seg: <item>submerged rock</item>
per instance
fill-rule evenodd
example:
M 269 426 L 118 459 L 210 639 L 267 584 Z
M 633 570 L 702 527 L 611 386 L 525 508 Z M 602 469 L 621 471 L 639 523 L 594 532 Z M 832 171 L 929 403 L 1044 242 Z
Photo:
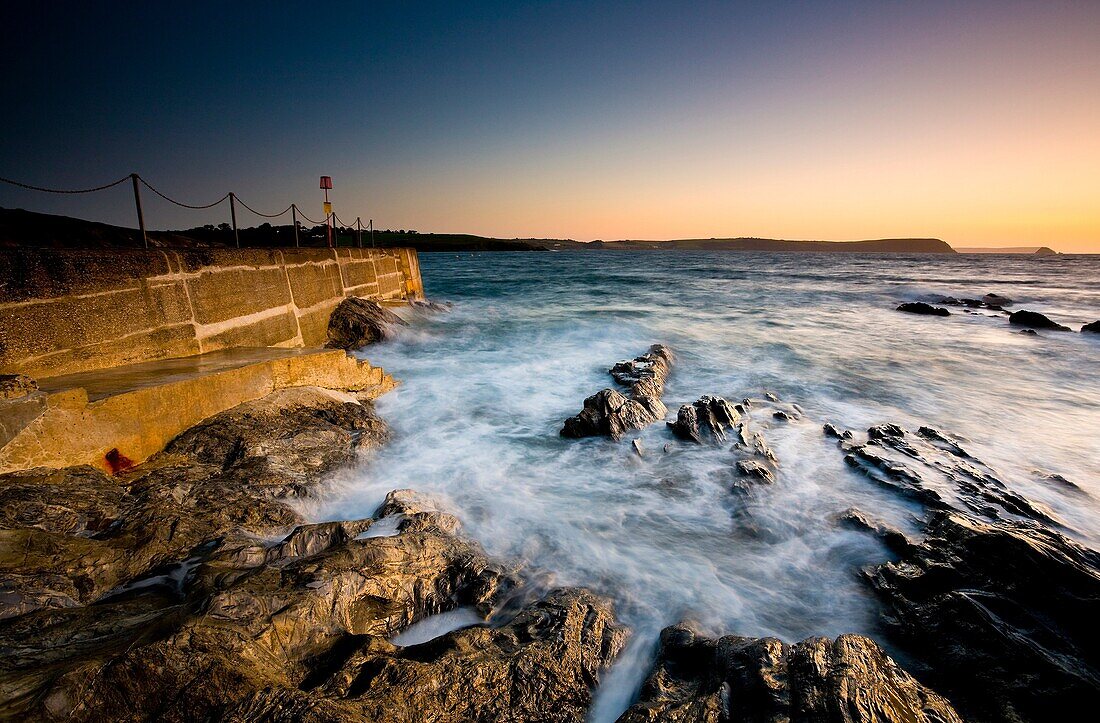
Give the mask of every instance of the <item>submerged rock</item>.
M 947 308 L 935 307 L 929 304 L 922 302 L 907 302 L 899 305 L 895 310 L 908 313 L 923 315 L 944 316 L 949 316 L 950 312 Z
M 1044 315 L 1040 313 L 1023 310 L 1019 310 L 1011 314 L 1009 318 L 1009 322 L 1014 325 L 1023 326 L 1033 329 L 1042 329 L 1062 331 L 1072 331 L 1067 327 L 1056 323 Z
M 715 396 L 703 396 L 691 405 L 682 405 L 678 411 L 676 422 L 668 422 L 667 425 L 676 436 L 701 444 L 706 437 L 719 444 L 726 439 L 726 429 L 732 429 L 741 419 L 741 414 L 735 406 L 723 398 Z
M 982 301 L 988 305 L 1002 307 L 1011 306 L 1014 302 L 1011 298 L 994 293 L 987 293 L 982 297 Z
M 406 322 L 392 312 L 371 300 L 358 297 L 350 297 L 343 300 L 333 311 L 329 319 L 326 347 L 353 350 L 380 341 L 387 337 L 387 327 L 391 325 L 405 326 Z
M 620 723 L 696 723 L 778 722 L 813 723 L 824 721 L 934 723 L 962 723 L 948 700 L 922 685 L 902 669 L 873 640 L 857 635 L 843 635 L 835 639 L 810 638 L 791 646 L 775 638 L 722 637 L 716 640 L 702 637 L 689 625 L 683 623 L 663 630 L 657 660 L 635 704 L 619 719 Z
M 663 418 L 667 413 L 667 409 L 661 401 L 665 381 L 673 363 L 672 351 L 662 345 L 653 345 L 647 353 L 634 359 L 617 363 L 609 371 L 616 381 L 630 389 L 630 399 L 614 389 L 607 388 L 585 399 L 582 411 L 566 420 L 560 433 L 562 437 L 577 438 L 595 436 L 607 436 L 617 440 L 628 430 L 641 429 Z
M 984 522 L 959 512 L 933 513 L 924 542 L 910 546 L 900 560 L 867 569 L 867 580 L 886 605 L 885 621 L 906 647 L 930 667 L 929 680 L 958 703 L 970 719 L 980 721 L 1040 721 L 1077 719 L 1100 695 L 1100 629 L 1094 624 L 1100 614 L 1100 554 L 1039 525 L 1031 522 Z

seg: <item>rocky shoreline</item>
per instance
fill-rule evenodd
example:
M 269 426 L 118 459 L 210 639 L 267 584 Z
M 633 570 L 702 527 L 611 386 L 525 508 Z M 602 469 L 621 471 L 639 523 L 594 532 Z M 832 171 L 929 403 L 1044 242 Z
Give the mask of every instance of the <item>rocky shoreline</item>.
M 490 556 L 463 534 L 456 514 L 411 490 L 393 490 L 371 518 L 310 524 L 296 503 L 320 493 L 333 470 L 369 461 L 391 432 L 370 401 L 340 390 L 295 386 L 225 411 L 182 433 L 151 460 L 111 476 L 88 466 L 0 475 L 0 718 L 33 720 L 322 721 L 583 721 L 601 680 L 631 637 L 609 600 L 588 589 L 556 587 L 548 574 Z M 1100 693 L 1100 642 L 1092 622 L 1100 611 L 1100 555 L 1066 538 L 1052 512 L 1014 492 L 949 433 L 922 426 L 915 434 L 891 423 L 871 427 L 864 436 L 826 422 L 823 433 L 855 473 L 922 506 L 922 539 L 913 539 L 855 508 L 837 515 L 834 523 L 864 531 L 883 540 L 883 561 L 856 572 L 880 602 L 889 645 L 904 651 L 915 667 L 906 671 L 875 641 L 857 634 L 792 643 L 728 632 L 709 638 L 690 620 L 664 629 L 651 671 L 621 721 L 1037 721 L 1068 716 Z M 713 394 L 681 406 L 668 425 L 669 444 L 729 446 L 733 496 L 783 483 L 781 462 L 763 435 L 768 426 L 807 423 L 804 410 L 769 393 L 735 402 Z M 608 388 L 585 400 L 583 412 L 565 422 L 562 437 L 621 436 L 670 416 L 661 398 L 675 359 L 670 349 L 659 345 L 608 370 L 630 396 Z M 347 304 L 331 345 L 349 347 L 384 339 L 392 318 L 366 304 Z M 413 636 L 419 624 L 435 628 Z

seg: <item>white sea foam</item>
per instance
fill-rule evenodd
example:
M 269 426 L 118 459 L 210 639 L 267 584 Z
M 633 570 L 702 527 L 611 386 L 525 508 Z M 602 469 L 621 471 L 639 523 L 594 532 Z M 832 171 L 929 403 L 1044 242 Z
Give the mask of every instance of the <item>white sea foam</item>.
M 958 314 L 941 320 L 895 313 L 896 303 L 929 294 L 976 296 L 992 291 L 1029 300 L 1029 308 L 1061 314 L 1060 321 L 1078 324 L 1100 318 L 1100 291 L 1085 282 L 1100 277 L 1100 261 L 1082 269 L 1065 260 L 955 259 L 589 252 L 578 254 L 423 255 L 421 261 L 430 294 L 458 302 L 453 312 L 422 317 L 364 354 L 405 382 L 378 401 L 378 410 L 395 429 L 394 441 L 341 480 L 340 490 L 311 516 L 344 520 L 372 514 L 390 489 L 410 487 L 437 497 L 492 554 L 517 557 L 556 573 L 559 584 L 584 585 L 613 597 L 619 617 L 636 630 L 635 640 L 601 690 L 592 719 L 612 720 L 629 701 L 645 672 L 660 628 L 690 616 L 716 633 L 797 638 L 853 632 L 880 634 L 878 606 L 856 573 L 861 566 L 888 558 L 878 541 L 835 525 L 833 515 L 855 505 L 911 531 L 914 505 L 848 470 L 833 441 L 820 434 L 825 420 L 859 431 L 878 423 L 925 424 L 968 437 L 967 449 L 995 467 L 1009 485 L 1050 505 L 1071 526 L 1070 534 L 1095 543 L 1098 531 L 1096 460 L 1100 459 L 1100 340 L 1077 334 L 1049 334 L 1039 340 L 1014 334 L 1003 320 Z M 776 482 L 744 500 L 731 494 L 734 455 L 727 448 L 683 444 L 658 423 L 639 433 L 647 453 L 639 459 L 627 441 L 567 440 L 557 436 L 563 419 L 579 410 L 584 397 L 614 383 L 606 371 L 614 362 L 640 354 L 655 341 L 670 344 L 679 357 L 664 394 L 671 410 L 704 394 L 761 397 L 765 388 L 804 408 L 805 419 L 784 424 L 760 409 L 752 417 L 780 458 Z M 1069 497 L 1059 486 L 1037 480 L 1036 470 L 1059 473 L 1092 493 L 1093 498 Z

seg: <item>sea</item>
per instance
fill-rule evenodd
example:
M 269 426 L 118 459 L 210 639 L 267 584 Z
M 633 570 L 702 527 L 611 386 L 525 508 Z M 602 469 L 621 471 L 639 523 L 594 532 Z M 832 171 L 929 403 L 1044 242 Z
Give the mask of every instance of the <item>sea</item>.
M 836 516 L 852 506 L 919 538 L 919 505 L 851 469 L 821 426 L 828 422 L 863 435 L 871 425 L 929 426 L 953 436 L 1013 490 L 1050 509 L 1062 523 L 1059 531 L 1091 547 L 1100 542 L 1100 336 L 1077 331 L 1100 318 L 1100 256 L 779 254 L 678 251 L 424 254 L 419 257 L 428 298 L 454 303 L 449 313 L 403 312 L 411 325 L 359 354 L 403 381 L 376 405 L 395 433 L 391 443 L 336 479 L 309 515 L 319 520 L 371 516 L 390 489 L 412 488 L 435 497 L 489 553 L 553 575 L 554 584 L 586 586 L 613 599 L 617 616 L 633 630 L 630 644 L 598 689 L 590 719 L 611 722 L 629 705 L 651 664 L 661 628 L 688 618 L 715 635 L 775 636 L 787 641 L 852 632 L 873 636 L 904 663 L 882 628 L 880 605 L 861 578 L 861 569 L 893 558 L 878 539 L 839 524 Z M 620 440 L 561 438 L 562 420 L 580 411 L 584 398 L 614 384 L 607 369 L 659 342 L 677 356 L 663 396 L 672 420 L 678 407 L 706 395 L 762 401 L 768 393 L 801 411 L 790 421 L 749 413 L 778 458 L 775 484 L 754 486 L 751 494 L 733 494 L 737 477 L 731 443 L 698 445 L 676 439 L 662 421 Z M 896 312 L 899 302 L 983 296 L 990 292 L 1011 298 L 1012 308 L 1038 311 L 1075 330 L 1027 335 L 994 310 L 952 308 L 948 318 Z M 1057 474 L 1079 489 L 1051 480 Z

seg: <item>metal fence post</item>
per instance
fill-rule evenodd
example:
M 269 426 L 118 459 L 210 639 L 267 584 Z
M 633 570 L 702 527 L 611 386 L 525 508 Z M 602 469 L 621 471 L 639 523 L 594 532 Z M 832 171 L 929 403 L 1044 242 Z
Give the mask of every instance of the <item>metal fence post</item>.
M 142 206 L 139 189 L 139 178 L 136 173 L 132 173 L 131 177 L 134 193 L 139 226 L 142 236 L 144 248 L 148 249 L 148 242 L 144 219 Z
M 369 220 L 372 248 L 375 248 L 374 232 L 373 225 L 373 219 Z
M 299 247 L 299 233 L 297 217 L 297 213 L 296 204 L 291 204 L 294 231 L 295 247 Z
M 358 247 L 362 249 L 362 235 L 361 218 L 357 216 L 357 233 Z
M 231 219 L 237 248 L 240 248 L 240 244 L 235 211 L 235 194 L 230 191 L 229 195 L 231 210 Z

